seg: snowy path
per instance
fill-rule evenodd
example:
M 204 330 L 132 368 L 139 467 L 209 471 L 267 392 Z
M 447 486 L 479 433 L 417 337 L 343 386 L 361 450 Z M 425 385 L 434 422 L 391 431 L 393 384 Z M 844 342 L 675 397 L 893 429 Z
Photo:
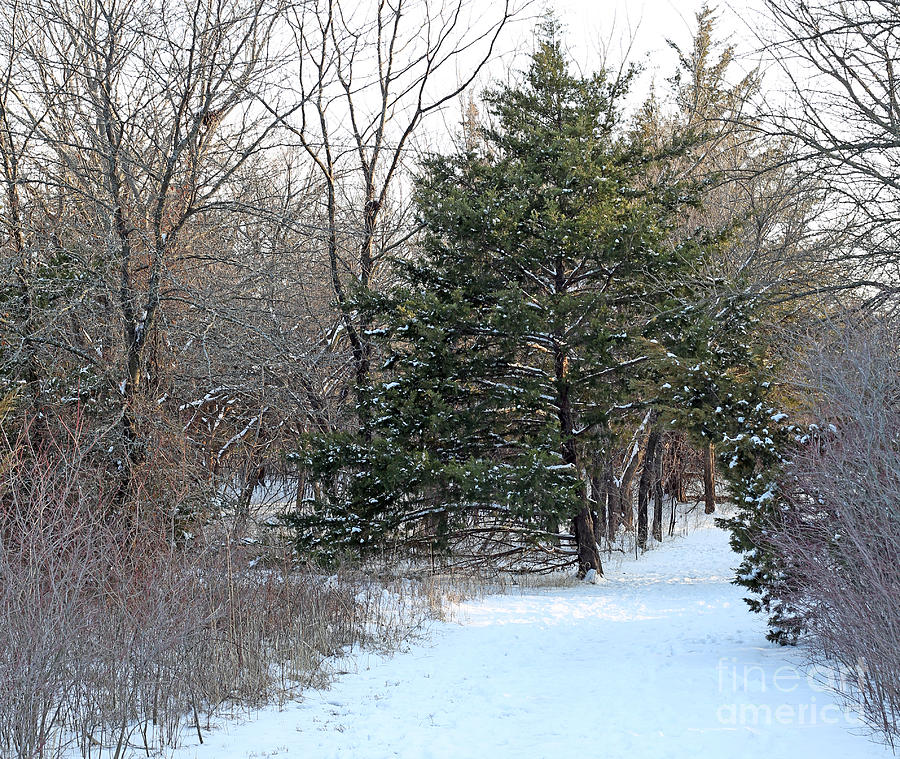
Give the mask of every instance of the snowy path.
M 430 639 L 391 659 L 361 658 L 356 673 L 341 677 L 331 690 L 313 694 L 281 711 L 263 711 L 252 721 L 207 734 L 205 746 L 188 746 L 175 753 L 176 759 L 205 759 L 283 756 L 310 759 L 341 757 L 359 759 L 492 758 L 539 759 L 572 756 L 609 759 L 759 759 L 863 759 L 892 756 L 887 750 L 870 742 L 786 651 L 765 642 L 763 620 L 745 610 L 740 591 L 729 584 L 733 560 L 724 533 L 712 527 L 675 540 L 637 561 L 607 568 L 609 578 L 600 584 L 492 597 L 462 605 L 458 623 L 436 624 Z

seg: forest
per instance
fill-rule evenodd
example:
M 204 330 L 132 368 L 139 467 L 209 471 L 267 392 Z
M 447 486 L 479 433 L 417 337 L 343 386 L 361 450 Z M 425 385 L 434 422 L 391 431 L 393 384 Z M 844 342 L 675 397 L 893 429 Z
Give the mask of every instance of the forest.
M 0 757 L 126 756 L 176 748 L 187 728 L 202 742 L 211 717 L 232 704 L 281 704 L 326 680 L 326 662 L 354 647 L 393 650 L 467 588 L 568 579 L 601 591 L 610 565 L 662 551 L 687 513 L 701 512 L 727 532 L 737 570 L 733 578 L 773 644 L 798 645 L 820 665 L 866 672 L 841 697 L 859 708 L 864 724 L 893 747 L 900 713 L 900 183 L 900 9 L 879 0 L 762 0 L 755 58 L 722 31 L 722 10 L 704 4 L 691 19 L 692 35 L 667 41 L 675 66 L 650 80 L 639 62 L 605 53 L 593 71 L 573 61 L 561 16 L 525 0 L 2 0 L 0 14 L 0 669 Z

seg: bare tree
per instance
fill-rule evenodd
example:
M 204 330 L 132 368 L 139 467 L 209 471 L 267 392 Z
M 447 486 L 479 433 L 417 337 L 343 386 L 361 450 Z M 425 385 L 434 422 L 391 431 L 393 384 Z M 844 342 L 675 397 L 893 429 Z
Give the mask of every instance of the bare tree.
M 0 197 L 0 218 L 4 230 L 0 246 L 4 278 L 4 296 L 13 303 L 12 324 L 4 324 L 4 333 L 13 340 L 5 340 L 3 361 L 4 369 L 12 379 L 23 379 L 31 395 L 40 392 L 37 384 L 40 374 L 33 344 L 29 337 L 34 328 L 35 310 L 34 280 L 36 264 L 29 220 L 29 204 L 23 196 L 24 179 L 27 173 L 28 148 L 35 131 L 23 125 L 20 105 L 17 100 L 22 82 L 22 46 L 27 33 L 25 14 L 18 1 L 3 5 L 0 17 L 3 26 L 1 47 L 3 58 L 0 68 L 0 182 L 2 186 Z
M 769 0 L 765 4 L 775 28 L 770 50 L 790 84 L 784 107 L 772 114 L 772 130 L 794 141 L 800 149 L 795 159 L 804 172 L 826 186 L 833 205 L 829 213 L 820 215 L 818 226 L 843 238 L 841 246 L 832 246 L 822 265 L 841 268 L 841 280 L 817 287 L 818 292 L 863 291 L 872 305 L 895 304 L 900 287 L 900 229 L 897 209 L 900 186 L 897 179 L 900 166 L 900 95 L 896 82 L 896 64 L 900 50 L 900 19 L 895 2 L 852 2 Z
M 814 637 L 808 653 L 841 673 L 839 684 L 843 695 L 860 708 L 869 724 L 893 742 L 897 739 L 900 710 L 900 662 L 895 642 L 898 637 L 900 574 L 896 560 L 900 549 L 900 451 L 896 432 L 900 423 L 900 350 L 896 320 L 870 321 L 848 328 L 834 327 L 807 348 L 797 394 L 809 402 L 802 411 L 811 422 L 807 433 L 787 455 L 780 489 L 790 507 L 782 509 L 778 523 L 769 525 L 763 541 L 776 550 L 783 573 L 775 580 L 774 592 L 779 601 L 788 603 L 799 625 Z
M 297 477 L 280 453 L 296 444 L 296 437 L 309 432 L 326 433 L 342 426 L 345 402 L 342 392 L 348 364 L 347 356 L 334 345 L 339 332 L 328 275 L 328 265 L 316 243 L 320 222 L 317 207 L 321 184 L 303 163 L 303 156 L 279 153 L 241 171 L 241 191 L 230 202 L 243 208 L 239 214 L 228 208 L 204 217 L 205 232 L 195 232 L 191 255 L 178 273 L 180 312 L 167 325 L 167 339 L 176 357 L 165 392 L 168 411 L 178 417 L 187 437 L 201 454 L 210 474 L 221 476 L 224 493 L 234 496 L 239 512 L 247 513 L 253 488 L 264 480 L 275 486 L 282 501 L 287 481 Z
M 76 5 L 63 0 L 40 0 L 29 5 L 29 20 L 34 32 L 23 44 L 28 78 L 22 99 L 40 147 L 43 186 L 63 199 L 71 216 L 61 220 L 60 245 L 67 253 L 81 245 L 83 267 L 103 279 L 97 295 L 107 310 L 115 302 L 121 337 L 115 349 L 103 323 L 91 330 L 83 325 L 78 339 L 63 346 L 81 359 L 100 365 L 110 352 L 117 354 L 117 368 L 106 377 L 119 391 L 126 462 L 137 463 L 145 456 L 138 420 L 146 389 L 154 384 L 148 357 L 166 297 L 189 246 L 192 221 L 229 202 L 230 182 L 245 163 L 265 147 L 279 121 L 256 106 L 278 61 L 271 43 L 281 9 L 267 0 L 237 0 L 211 5 L 198 0 L 127 3 L 115 1 Z
M 368 316 L 354 307 L 354 297 L 374 287 L 385 255 L 401 253 L 414 229 L 403 202 L 406 174 L 424 120 L 455 102 L 496 54 L 501 35 L 521 8 L 506 0 L 489 8 L 464 0 L 444 0 L 436 4 L 411 0 L 353 5 L 334 0 L 319 0 L 294 6 L 290 18 L 299 69 L 293 82 L 302 108 L 288 126 L 320 172 L 324 183 L 325 219 L 321 237 L 329 263 L 331 284 L 340 315 L 341 327 L 352 354 L 352 384 L 358 400 L 368 384 L 373 357 Z

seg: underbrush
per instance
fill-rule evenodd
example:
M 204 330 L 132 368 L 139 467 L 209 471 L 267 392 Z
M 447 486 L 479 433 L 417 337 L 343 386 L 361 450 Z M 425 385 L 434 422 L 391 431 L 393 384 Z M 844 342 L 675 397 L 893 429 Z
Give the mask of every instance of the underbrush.
M 427 619 L 442 611 L 441 589 L 408 582 L 380 582 L 341 573 L 326 577 L 295 565 L 291 553 L 270 548 L 262 561 L 256 546 L 244 545 L 224 524 L 206 524 L 185 541 L 173 542 L 177 503 L 164 512 L 148 508 L 135 487 L 125 497 L 108 470 L 92 464 L 77 431 L 35 446 L 24 433 L 0 450 L 0 668 L 4 681 L 0 693 L 0 756 L 24 759 L 79 755 L 86 757 L 120 757 L 178 745 L 187 730 L 202 740 L 213 716 L 223 708 L 252 707 L 289 698 L 301 688 L 325 684 L 328 658 L 365 646 L 386 650 L 399 645 Z
M 527 562 L 528 554 L 524 552 L 516 556 L 516 561 L 505 565 L 493 566 L 487 561 L 475 562 L 471 560 L 472 551 L 463 552 L 461 559 L 451 552 L 418 553 L 410 552 L 371 557 L 362 563 L 365 574 L 386 581 L 402 577 L 418 586 L 419 591 L 428 601 L 435 618 L 445 619 L 457 603 L 491 594 L 527 593 L 546 589 L 573 588 L 584 583 L 577 577 L 575 564 L 571 560 L 558 566 L 542 560 L 540 554 L 532 565 Z M 733 508 L 731 503 L 722 500 L 714 514 L 705 514 L 702 500 L 696 499 L 689 501 L 671 501 L 667 504 L 666 525 L 663 542 L 650 538 L 644 548 L 639 545 L 636 531 L 621 524 L 614 541 L 604 541 L 601 553 L 605 567 L 618 567 L 625 561 L 639 559 L 645 554 L 658 549 L 669 541 L 683 539 L 695 531 L 714 527 L 717 519 L 731 515 Z
M 778 555 L 782 569 L 773 582 L 773 594 L 789 608 L 798 627 L 807 633 L 807 651 L 814 663 L 838 672 L 841 696 L 858 710 L 870 726 L 895 746 L 900 738 L 900 549 L 900 343 L 897 332 L 850 332 L 835 346 L 828 346 L 810 359 L 809 374 L 813 379 L 809 417 L 816 420 L 786 459 L 780 490 L 786 505 L 777 524 L 770 525 L 764 544 Z

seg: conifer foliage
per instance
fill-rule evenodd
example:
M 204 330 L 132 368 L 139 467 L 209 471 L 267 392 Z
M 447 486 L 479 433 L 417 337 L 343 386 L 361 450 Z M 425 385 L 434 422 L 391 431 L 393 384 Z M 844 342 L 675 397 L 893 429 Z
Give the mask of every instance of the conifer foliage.
M 644 176 L 650 160 L 622 128 L 618 108 L 629 78 L 611 78 L 604 72 L 582 78 L 570 72 L 554 22 L 548 21 L 522 82 L 488 92 L 489 125 L 459 153 L 428 159 L 416 186 L 422 234 L 422 256 L 398 264 L 402 281 L 389 294 L 359 301 L 358 307 L 371 309 L 384 359 L 382 381 L 369 389 L 367 427 L 354 434 L 315 440 L 305 453 L 307 466 L 331 486 L 303 513 L 289 517 L 304 544 L 377 547 L 403 533 L 439 542 L 490 517 L 491 523 L 578 563 L 580 574 L 602 571 L 584 472 L 590 453 L 607 439 L 611 415 L 623 405 L 632 406 L 642 375 L 667 354 L 665 338 L 677 334 L 673 321 L 682 273 L 701 248 L 694 242 L 671 245 L 667 233 L 675 214 L 691 195 L 684 187 L 648 185 Z

